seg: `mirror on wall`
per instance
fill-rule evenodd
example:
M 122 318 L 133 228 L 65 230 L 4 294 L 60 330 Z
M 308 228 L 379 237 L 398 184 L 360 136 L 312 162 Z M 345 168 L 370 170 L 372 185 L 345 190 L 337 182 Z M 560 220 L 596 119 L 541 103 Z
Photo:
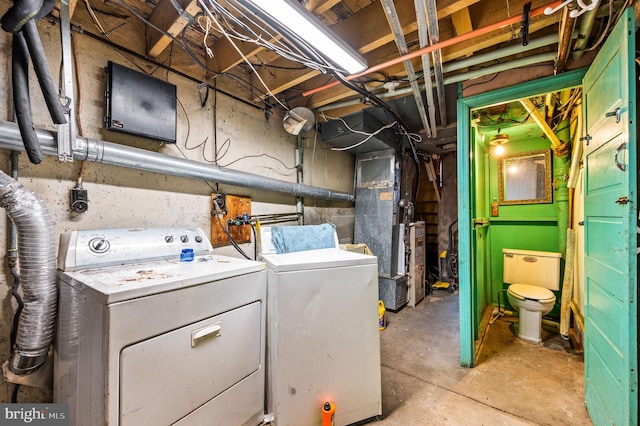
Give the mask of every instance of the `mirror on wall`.
M 551 155 L 549 150 L 537 150 L 509 155 L 499 159 L 498 168 L 498 178 L 499 204 L 527 204 L 552 203 L 551 174 Z

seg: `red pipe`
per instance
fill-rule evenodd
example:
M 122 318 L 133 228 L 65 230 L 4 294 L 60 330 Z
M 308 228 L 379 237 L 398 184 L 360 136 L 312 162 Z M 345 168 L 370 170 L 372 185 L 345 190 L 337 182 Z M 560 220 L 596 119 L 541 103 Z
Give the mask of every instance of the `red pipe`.
M 520 22 L 522 18 L 522 14 L 495 23 L 429 46 L 428 46 L 378 65 L 372 67 L 360 73 L 351 75 L 344 77 L 348 80 L 353 80 L 380 70 L 385 68 L 423 55 L 439 49 L 445 48 L 450 46 L 490 32 Z M 563 1 L 559 0 L 529 11 L 530 17 L 534 17 L 543 14 L 545 9 L 558 7 Z M 309 96 L 341 84 L 338 80 L 327 84 L 314 89 L 309 90 L 302 93 L 303 97 Z

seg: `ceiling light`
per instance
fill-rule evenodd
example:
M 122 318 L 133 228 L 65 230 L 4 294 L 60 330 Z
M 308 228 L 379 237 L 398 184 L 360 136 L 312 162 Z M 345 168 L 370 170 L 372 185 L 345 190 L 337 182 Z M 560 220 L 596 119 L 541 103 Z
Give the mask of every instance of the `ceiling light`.
M 509 136 L 506 134 L 497 134 L 490 139 L 490 144 L 493 145 L 501 145 L 506 143 L 509 142 Z
M 264 14 L 299 37 L 323 55 L 329 62 L 350 74 L 354 74 L 364 70 L 367 66 L 364 58 L 342 40 L 310 12 L 302 6 L 295 0 L 243 0 L 242 2 L 246 7 L 260 16 Z

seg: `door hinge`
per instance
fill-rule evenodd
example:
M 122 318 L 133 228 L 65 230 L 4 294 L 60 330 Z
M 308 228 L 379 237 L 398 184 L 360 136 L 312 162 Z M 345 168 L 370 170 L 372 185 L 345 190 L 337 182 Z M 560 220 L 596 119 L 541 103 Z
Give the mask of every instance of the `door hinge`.
M 476 227 L 485 225 L 489 223 L 489 220 L 485 218 L 477 218 L 473 219 L 473 226 Z

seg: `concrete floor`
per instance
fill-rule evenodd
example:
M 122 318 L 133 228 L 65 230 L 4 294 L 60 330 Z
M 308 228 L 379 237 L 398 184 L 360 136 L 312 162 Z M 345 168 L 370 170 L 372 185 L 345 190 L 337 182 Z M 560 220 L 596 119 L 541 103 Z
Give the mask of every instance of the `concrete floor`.
M 509 329 L 514 319 L 502 317 L 489 328 L 481 348 L 475 368 L 467 369 L 459 366 L 459 334 L 458 291 L 452 294 L 442 290 L 436 290 L 414 308 L 405 307 L 397 313 L 387 312 L 388 327 L 381 334 L 383 416 L 371 425 L 512 425 L 592 425 L 583 402 L 583 355 L 573 351 L 568 343 L 556 336 L 547 335 L 541 347 L 518 340 Z

